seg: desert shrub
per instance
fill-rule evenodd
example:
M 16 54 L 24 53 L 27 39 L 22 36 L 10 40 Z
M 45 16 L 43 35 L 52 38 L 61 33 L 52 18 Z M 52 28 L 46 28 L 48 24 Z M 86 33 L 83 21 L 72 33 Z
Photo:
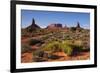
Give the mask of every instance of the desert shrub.
M 50 38 L 50 35 L 44 35 L 42 38 L 42 40 L 46 40 Z
M 42 45 L 43 42 L 39 40 L 35 39 L 30 39 L 29 44 L 30 45 L 34 45 L 38 43 L 41 43 Z
M 67 46 L 63 47 L 64 52 L 68 55 L 72 55 L 72 52 L 73 50 L 70 46 L 66 45 Z
M 82 44 L 84 52 L 85 51 L 90 51 L 90 43 L 88 41 L 84 41 Z
M 76 27 L 71 27 L 71 31 L 76 31 Z
M 70 45 L 73 50 L 72 55 L 76 55 L 83 51 L 83 47 L 80 45 L 74 44 L 72 44 Z
M 69 42 L 68 44 L 68 41 L 63 41 L 63 43 L 61 45 L 63 50 L 67 55 L 71 55 L 73 50 L 69 45 L 72 43 Z
M 30 37 L 29 33 L 27 31 L 23 29 L 21 29 L 21 37 Z
M 55 44 L 54 42 L 52 46 L 53 52 L 58 52 L 62 51 L 62 47 L 60 43 L 59 42 L 55 42 Z
M 23 45 L 21 45 L 21 51 L 22 53 L 27 52 L 29 52 L 33 49 L 31 47 L 25 44 Z
M 31 33 L 32 33 L 32 32 L 37 30 L 37 28 L 35 28 L 33 29 L 32 27 L 30 28 L 25 29 L 28 30 L 26 31 Z
M 56 40 L 58 41 L 51 41 L 48 43 L 47 43 L 42 46 L 43 51 L 47 51 L 56 52 L 63 52 L 67 54 L 68 55 L 75 55 L 79 54 L 79 53 L 84 51 L 88 51 L 88 49 L 85 49 L 83 48 L 88 46 L 83 46 L 82 42 L 84 41 L 79 40 L 75 40 L 71 41 L 71 40 L 64 41 L 60 41 Z
M 46 44 L 41 48 L 45 51 L 58 52 L 64 52 L 68 55 L 71 55 L 73 50 L 72 49 L 69 45 L 70 44 L 66 41 L 67 42 L 63 41 L 62 42 L 56 41 L 52 41 L 54 42 L 51 42 L 47 44 Z
M 23 34 L 20 36 L 25 37 L 31 37 L 27 34 Z
M 36 57 L 43 57 L 43 55 L 44 51 L 40 50 L 35 50 L 37 51 L 33 51 L 33 56 Z
M 46 43 L 43 47 L 42 45 L 42 49 L 46 51 L 50 51 L 54 52 L 59 51 L 61 50 L 61 46 L 59 42 L 55 41 L 54 41 L 52 42 L 51 42 L 47 44 Z
M 78 45 L 71 45 L 71 46 L 73 49 L 74 50 L 78 52 L 79 52 L 83 51 L 83 47 Z
M 33 61 L 38 62 L 47 61 L 49 57 L 49 54 L 45 51 L 41 50 L 37 50 L 33 52 Z
M 80 40 L 75 40 L 74 45 L 78 46 L 82 46 L 82 41 Z

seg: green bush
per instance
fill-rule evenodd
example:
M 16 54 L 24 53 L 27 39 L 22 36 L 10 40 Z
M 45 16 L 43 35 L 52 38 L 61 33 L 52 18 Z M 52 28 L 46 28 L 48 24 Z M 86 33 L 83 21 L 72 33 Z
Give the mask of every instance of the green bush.
M 76 44 L 72 44 L 70 45 L 73 50 L 72 55 L 76 55 L 81 53 L 79 52 L 83 52 L 83 47 L 80 45 Z
M 44 52 L 40 50 L 35 50 L 37 51 L 33 51 L 33 56 L 36 57 L 43 57 L 43 54 Z
M 75 51 L 79 52 L 83 51 L 83 47 L 78 45 L 72 45 L 70 46 L 74 49 L 72 50 L 77 50 Z
M 62 48 L 64 52 L 68 55 L 71 55 L 73 50 L 71 47 L 72 46 L 68 46 L 70 45 L 70 41 L 68 44 L 68 41 L 63 41 L 61 45 L 62 45 Z
M 61 46 L 59 42 L 55 41 L 54 41 L 52 42 L 51 42 L 47 44 L 46 43 L 43 47 L 42 45 L 42 49 L 46 51 L 50 51 L 54 52 L 59 51 L 61 50 Z
M 45 51 L 58 52 L 62 52 L 62 51 L 66 53 L 67 55 L 71 55 L 73 50 L 72 49 L 69 45 L 70 44 L 66 41 L 58 42 L 59 41 L 54 41 L 52 42 L 51 42 L 47 44 L 46 44 L 41 48 Z
M 71 31 L 76 31 L 76 27 L 71 27 Z

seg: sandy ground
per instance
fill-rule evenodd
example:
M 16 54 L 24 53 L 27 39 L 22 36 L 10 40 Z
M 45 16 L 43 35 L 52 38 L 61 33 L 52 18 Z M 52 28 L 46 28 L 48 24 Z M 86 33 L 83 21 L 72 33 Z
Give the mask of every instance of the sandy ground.
M 67 56 L 65 53 L 61 52 L 56 52 L 58 53 L 54 53 L 56 54 L 54 55 L 63 56 L 58 59 L 48 59 L 49 63 L 51 61 L 68 61 L 71 60 L 69 61 L 76 60 L 86 60 L 90 58 L 90 53 L 88 52 L 83 52 L 79 55 L 75 56 Z M 32 52 L 27 52 L 29 53 L 23 53 L 21 56 L 21 62 L 24 63 L 29 63 L 33 62 L 33 57 Z

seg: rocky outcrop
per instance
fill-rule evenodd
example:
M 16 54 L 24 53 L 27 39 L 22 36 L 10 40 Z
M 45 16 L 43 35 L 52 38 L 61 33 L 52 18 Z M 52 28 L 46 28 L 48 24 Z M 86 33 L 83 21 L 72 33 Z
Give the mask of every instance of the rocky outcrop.
M 78 22 L 77 21 L 76 32 L 76 33 L 80 32 L 83 28 L 80 27 L 80 23 Z
M 78 21 L 77 24 L 76 28 L 81 28 L 80 25 L 80 23 Z
M 41 29 L 40 28 L 35 22 L 34 18 L 33 17 L 32 24 L 26 28 L 27 30 L 27 31 L 31 32 L 37 29 Z

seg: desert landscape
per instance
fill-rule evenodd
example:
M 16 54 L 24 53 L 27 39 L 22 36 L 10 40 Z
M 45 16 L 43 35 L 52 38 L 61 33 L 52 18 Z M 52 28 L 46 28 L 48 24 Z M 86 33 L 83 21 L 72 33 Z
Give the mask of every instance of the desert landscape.
M 53 23 L 47 24 L 49 25 L 44 28 L 42 28 L 37 24 L 36 24 L 35 20 L 33 17 L 31 24 L 25 28 L 21 28 L 21 63 L 25 63 L 40 62 L 44 62 L 61 61 L 66 61 L 81 60 L 85 60 L 90 59 L 90 30 L 82 27 L 81 26 L 80 22 L 75 23 L 75 26 L 69 27 L 66 25 L 61 24 L 63 23 Z

